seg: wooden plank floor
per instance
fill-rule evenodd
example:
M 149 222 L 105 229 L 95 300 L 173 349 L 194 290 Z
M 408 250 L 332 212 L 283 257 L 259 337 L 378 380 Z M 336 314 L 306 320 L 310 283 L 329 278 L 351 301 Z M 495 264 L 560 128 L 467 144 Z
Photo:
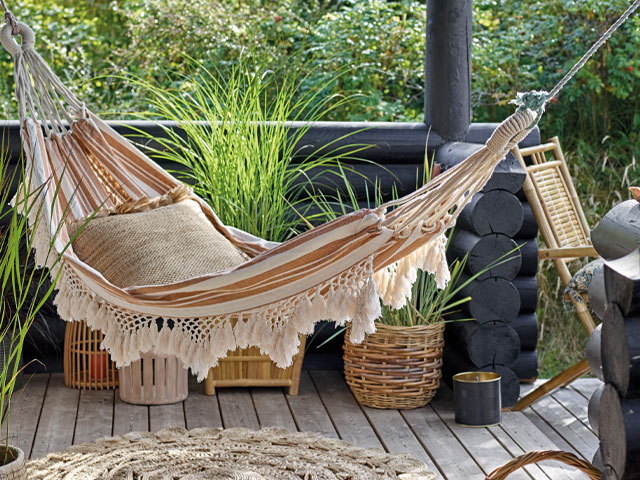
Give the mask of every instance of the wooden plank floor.
M 122 403 L 115 391 L 81 391 L 64 388 L 62 374 L 34 375 L 12 404 L 11 442 L 18 445 L 33 459 L 71 445 L 137 430 L 158 430 L 168 426 L 195 427 L 277 427 L 290 430 L 311 431 L 330 437 L 339 438 L 361 446 L 382 448 L 387 451 L 408 453 L 424 462 L 443 479 L 480 479 L 513 457 L 533 449 L 547 449 L 571 451 L 590 461 L 598 446 L 598 440 L 588 423 L 586 410 L 589 396 L 599 383 L 591 379 L 583 379 L 542 399 L 523 412 L 504 413 L 501 426 L 486 428 L 465 428 L 455 425 L 451 393 L 445 386 L 430 405 L 416 410 L 384 410 L 362 407 L 355 400 L 339 371 L 303 371 L 299 396 L 289 396 L 283 388 L 217 389 L 217 396 L 205 396 L 201 386 L 191 382 L 188 400 L 174 405 L 145 407 Z M 556 462 L 547 462 L 513 474 L 510 479 L 579 479 L 587 477 Z

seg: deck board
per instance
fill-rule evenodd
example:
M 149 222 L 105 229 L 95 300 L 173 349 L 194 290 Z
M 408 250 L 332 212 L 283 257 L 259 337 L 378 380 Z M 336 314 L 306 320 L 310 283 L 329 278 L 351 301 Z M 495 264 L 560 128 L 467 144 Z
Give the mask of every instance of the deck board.
M 440 418 L 449 428 L 457 440 L 470 455 L 486 475 L 490 474 L 494 469 L 508 462 L 512 457 L 509 453 L 498 441 L 487 428 L 467 428 L 455 424 L 455 413 L 451 393 L 448 389 L 442 388 L 440 393 L 432 402 L 432 406 Z M 509 476 L 510 480 L 524 480 L 531 479 L 529 475 L 522 471 L 516 471 Z
M 39 458 L 50 452 L 62 450 L 71 445 L 73 441 L 80 394 L 79 390 L 68 388 L 64 386 L 63 374 L 57 373 L 51 375 L 39 422 L 31 452 L 31 458 Z
M 275 427 L 296 432 L 297 428 L 282 388 L 252 388 L 251 393 L 258 419 L 261 427 Z
M 100 438 L 112 435 L 114 403 L 114 390 L 82 390 L 80 393 L 80 398 L 77 416 L 75 433 L 73 443 L 80 444 L 96 440 Z
M 338 435 L 329 415 L 324 406 L 314 385 L 308 372 L 304 370 L 301 375 L 299 394 L 294 396 L 290 395 L 286 396 L 288 403 L 298 429 L 302 431 L 318 433 L 326 437 L 333 438 L 338 438 Z
M 384 448 L 366 417 L 351 393 L 339 372 L 335 371 L 312 371 L 311 376 L 323 402 L 341 439 L 362 447 Z
M 426 463 L 442 480 L 475 479 L 482 480 L 492 469 L 505 463 L 512 457 L 532 450 L 549 449 L 574 451 L 590 460 L 597 445 L 597 438 L 590 429 L 586 417 L 587 399 L 598 384 L 590 379 L 582 379 L 543 398 L 522 412 L 504 413 L 501 426 L 486 428 L 466 428 L 455 425 L 451 392 L 443 387 L 431 405 L 413 410 L 382 410 L 359 406 L 339 371 L 302 371 L 299 396 L 290 396 L 281 388 L 218 388 L 216 396 L 205 396 L 201 386 L 191 381 L 189 399 L 177 404 L 151 407 L 127 404 L 119 400 L 118 391 L 82 391 L 65 388 L 61 374 L 33 376 L 12 406 L 11 436 L 33 458 L 102 436 L 119 435 L 132 431 L 153 431 L 169 426 L 179 426 L 188 428 L 241 426 L 254 429 L 273 426 L 285 429 L 316 432 L 328 437 L 339 438 L 361 446 L 383 448 L 387 451 L 408 453 Z M 531 466 L 509 477 L 520 480 L 579 479 L 581 474 L 558 463 L 546 462 Z
M 190 391 L 188 396 L 184 403 L 184 408 L 186 428 L 190 429 L 206 427 L 215 428 L 223 426 L 217 395 L 209 396 L 204 394 L 203 389 L 194 382 L 190 382 Z
M 9 424 L 9 443 L 17 446 L 25 452 L 25 455 L 29 455 L 33 444 L 45 397 L 50 375 L 39 375 L 25 376 L 25 387 L 17 391 L 11 405 L 11 420 Z
M 114 409 L 113 435 L 122 435 L 129 432 L 142 431 L 149 431 L 149 407 L 140 405 L 134 405 L 121 401 L 117 389 L 115 393 Z

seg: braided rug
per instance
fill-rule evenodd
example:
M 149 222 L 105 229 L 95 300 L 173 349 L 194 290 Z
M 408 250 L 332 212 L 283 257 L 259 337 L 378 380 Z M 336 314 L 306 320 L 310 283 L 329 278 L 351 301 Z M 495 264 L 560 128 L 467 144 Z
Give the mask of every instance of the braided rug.
M 377 480 L 434 480 L 435 476 L 424 464 L 404 454 L 388 454 L 378 449 L 360 448 L 339 440 L 326 438 L 312 433 L 295 433 L 279 429 L 265 429 L 256 431 L 242 428 L 221 429 L 203 428 L 188 431 L 181 428 L 169 428 L 154 433 L 138 432 L 71 447 L 62 452 L 51 454 L 28 463 L 29 479 L 66 480 L 118 479 L 135 480 L 197 480 L 201 479 L 214 480 L 230 479 L 255 480 Z

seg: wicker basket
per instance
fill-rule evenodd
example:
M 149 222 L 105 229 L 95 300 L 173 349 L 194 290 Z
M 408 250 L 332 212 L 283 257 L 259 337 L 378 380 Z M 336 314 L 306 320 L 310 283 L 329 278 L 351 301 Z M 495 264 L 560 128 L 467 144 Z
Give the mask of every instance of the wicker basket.
M 300 344 L 298 352 L 293 359 L 293 364 L 284 370 L 280 368 L 267 356 L 261 354 L 259 348 L 255 347 L 234 350 L 226 357 L 221 359 L 218 366 L 210 369 L 205 382 L 205 394 L 214 396 L 216 387 L 258 387 L 262 386 L 281 387 L 289 387 L 289 395 L 298 395 L 303 358 L 306 340 L 306 336 L 300 335 Z
M 346 381 L 358 401 L 363 405 L 378 408 L 409 409 L 424 406 L 434 397 L 440 383 L 444 341 L 444 323 L 408 327 L 390 326 L 376 322 L 377 332 L 367 336 L 361 344 L 355 345 L 349 341 L 350 327 L 347 328 L 344 345 L 344 364 Z
M 588 462 L 579 458 L 571 453 L 559 451 L 533 451 L 515 458 L 504 465 L 496 469 L 487 476 L 484 480 L 504 480 L 512 473 L 520 468 L 530 464 L 536 463 L 547 460 L 555 460 L 576 468 L 587 475 L 590 480 L 601 480 L 601 472 Z
M 118 372 L 107 351 L 100 348 L 103 338 L 102 332 L 90 329 L 84 321 L 67 322 L 66 326 L 63 357 L 64 377 L 66 387 L 86 389 L 114 389 L 118 387 Z
M 184 368 L 181 361 L 176 356 L 158 355 L 151 353 L 141 354 L 141 360 L 133 362 L 128 366 L 119 369 L 120 377 L 120 384 L 119 395 L 121 400 L 127 403 L 142 405 L 162 405 L 180 402 L 186 399 L 188 395 L 188 370 Z

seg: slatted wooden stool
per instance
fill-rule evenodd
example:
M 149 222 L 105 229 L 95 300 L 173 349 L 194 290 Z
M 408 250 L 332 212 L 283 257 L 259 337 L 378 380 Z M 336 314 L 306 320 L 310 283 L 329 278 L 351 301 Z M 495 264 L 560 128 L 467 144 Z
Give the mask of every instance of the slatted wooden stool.
M 152 353 L 141 354 L 141 360 L 134 362 L 129 366 L 119 369 L 120 377 L 120 384 L 119 395 L 121 400 L 128 403 L 143 405 L 160 405 L 176 403 L 185 400 L 188 395 L 188 372 L 177 357 L 168 355 L 159 355 Z
M 100 348 L 103 338 L 102 332 L 90 329 L 84 321 L 67 322 L 66 326 L 63 357 L 64 379 L 66 387 L 85 389 L 114 389 L 118 387 L 118 371 L 108 352 Z

